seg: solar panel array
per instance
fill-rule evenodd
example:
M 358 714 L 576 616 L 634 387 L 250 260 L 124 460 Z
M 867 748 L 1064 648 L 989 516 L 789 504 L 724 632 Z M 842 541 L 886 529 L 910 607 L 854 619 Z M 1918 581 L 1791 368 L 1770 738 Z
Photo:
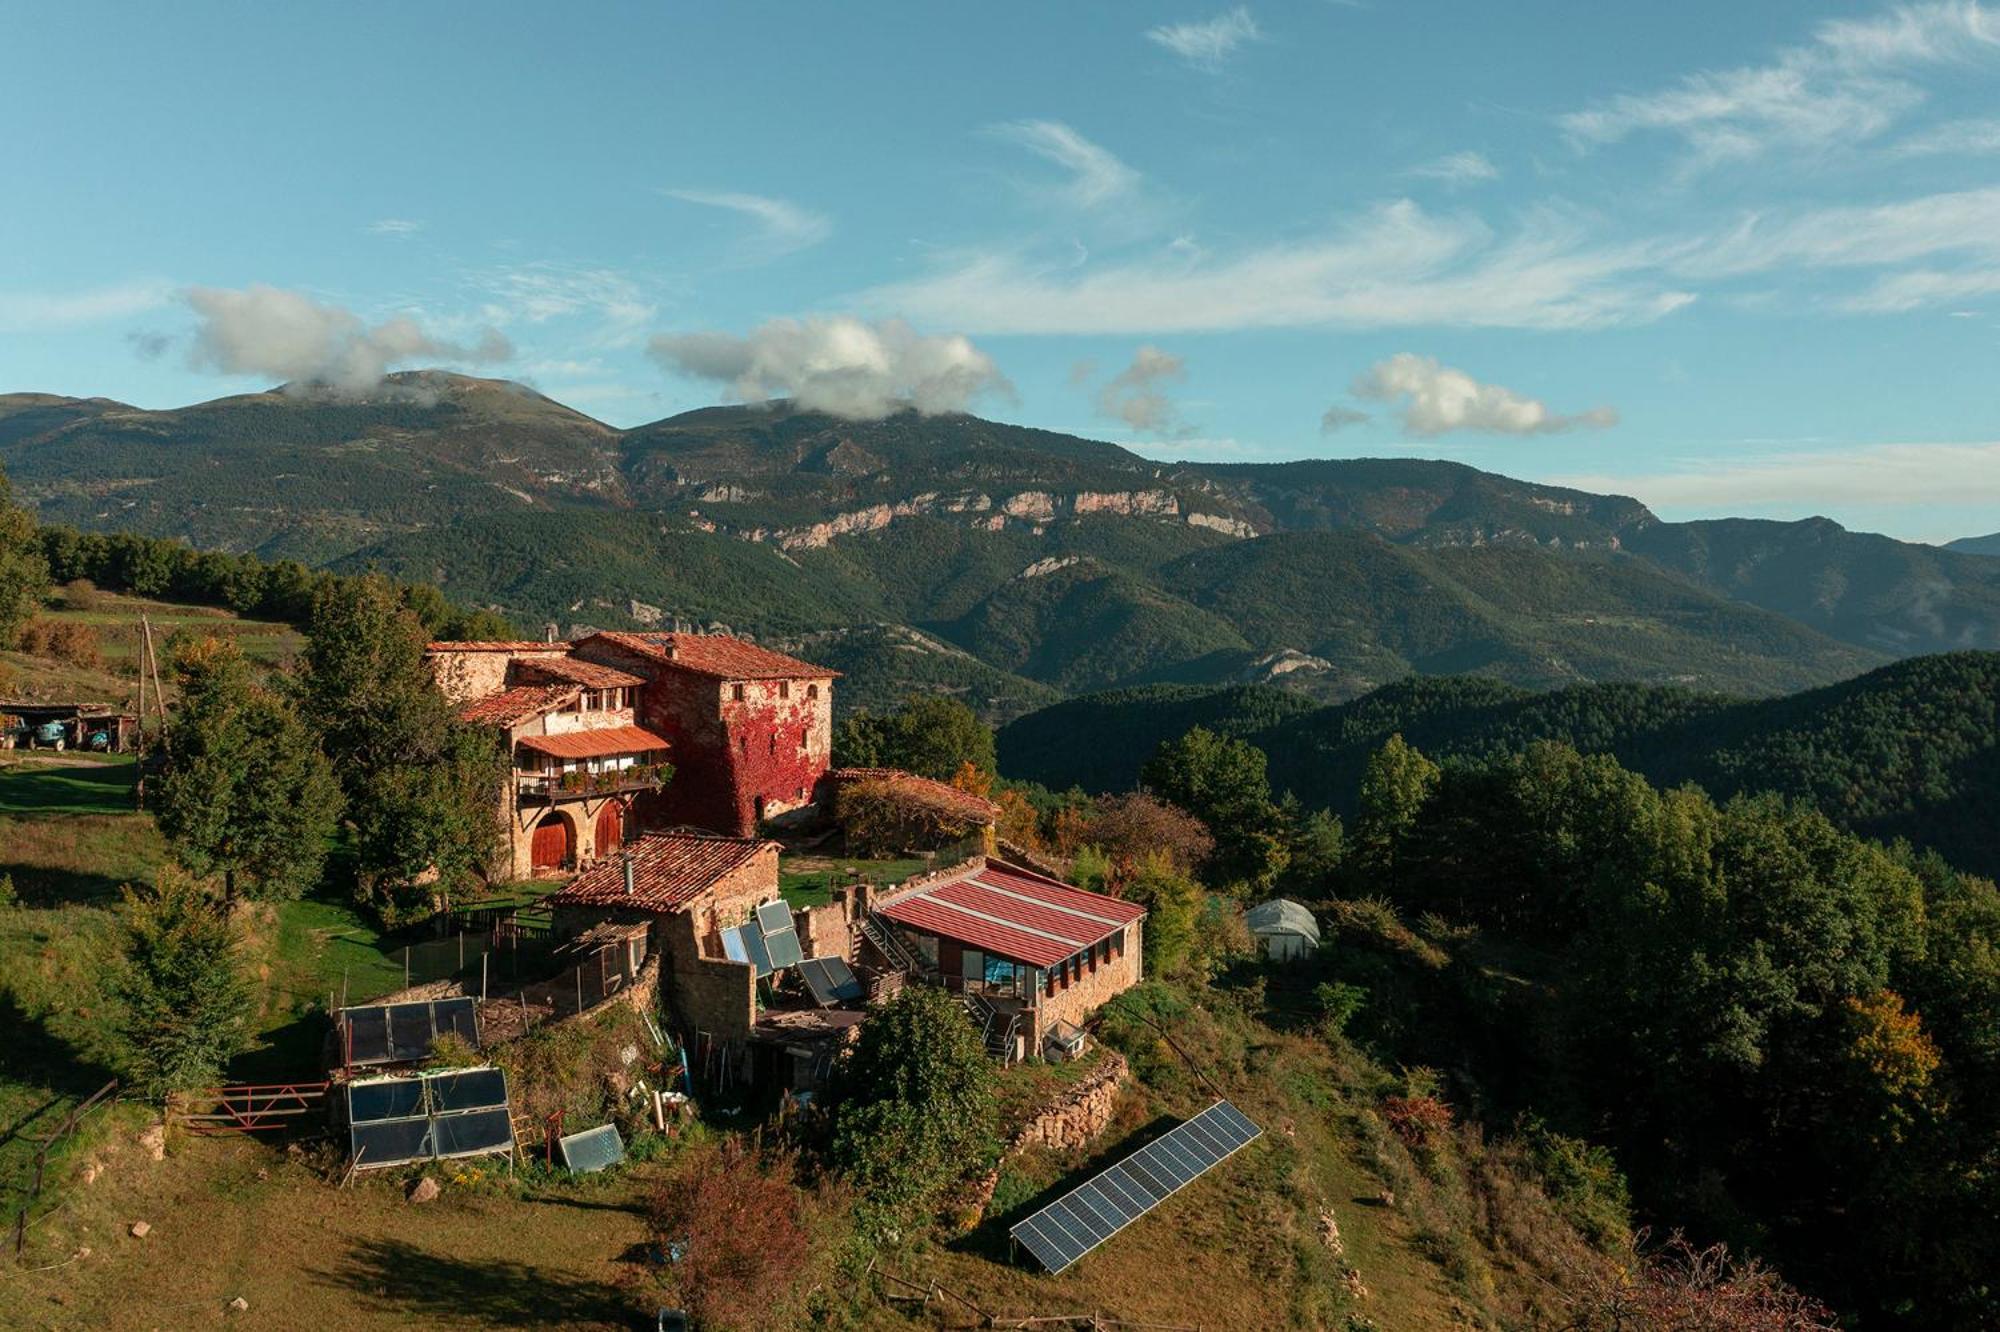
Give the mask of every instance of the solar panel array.
M 590 1173 L 604 1169 L 622 1160 L 625 1154 L 625 1146 L 614 1123 L 603 1125 L 559 1138 L 558 1142 L 566 1167 L 574 1173 Z
M 1262 1134 L 1262 1130 L 1225 1100 L 1217 1103 L 1012 1227 L 1009 1234 L 1051 1274 L 1060 1273 L 1179 1190 Z
M 514 1144 L 504 1071 L 496 1068 L 476 1068 L 351 1083 L 346 1086 L 351 1155 L 360 1168 L 377 1168 L 425 1160 L 509 1152 Z
M 823 1008 L 860 1002 L 864 996 L 863 987 L 845 960 L 837 956 L 803 959 L 799 965 L 799 972 L 815 1002 Z
M 343 1050 L 349 1065 L 411 1062 L 429 1057 L 438 1035 L 455 1034 L 472 1044 L 477 1044 L 476 1002 L 468 996 L 433 1001 L 350 1007 L 339 1010 Z

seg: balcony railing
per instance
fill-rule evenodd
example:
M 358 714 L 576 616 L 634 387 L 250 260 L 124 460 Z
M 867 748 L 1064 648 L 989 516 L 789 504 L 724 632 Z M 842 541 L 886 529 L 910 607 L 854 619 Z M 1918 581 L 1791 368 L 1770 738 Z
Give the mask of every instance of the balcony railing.
M 518 795 L 523 801 L 548 802 L 610 794 L 659 789 L 672 773 L 668 765 L 636 765 L 631 767 L 594 772 L 574 771 L 559 773 L 516 772 L 515 778 Z

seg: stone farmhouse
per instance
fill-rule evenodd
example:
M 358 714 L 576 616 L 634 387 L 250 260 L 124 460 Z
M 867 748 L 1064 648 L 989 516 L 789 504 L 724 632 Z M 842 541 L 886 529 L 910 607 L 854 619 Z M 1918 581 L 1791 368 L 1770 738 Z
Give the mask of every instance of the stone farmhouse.
M 511 774 L 499 814 L 508 834 L 511 873 L 517 877 L 582 869 L 617 850 L 634 827 L 691 826 L 739 836 L 753 834 L 762 822 L 798 815 L 812 806 L 830 759 L 833 672 L 736 639 L 712 635 L 603 632 L 572 643 L 513 641 L 431 643 L 427 653 L 441 688 L 466 721 L 495 728 L 510 758 Z M 667 762 L 673 778 L 661 784 Z
M 705 1083 L 816 1090 L 874 1002 L 907 982 L 939 985 L 958 997 L 993 1057 L 1007 1060 L 1080 1048 L 1082 1023 L 1103 1002 L 1142 979 L 1143 907 L 1072 887 L 1049 874 L 996 856 L 994 803 L 940 782 L 889 769 L 829 769 L 834 672 L 730 637 L 693 634 L 598 632 L 572 642 L 436 642 L 427 651 L 441 689 L 466 721 L 494 728 L 510 756 L 511 774 L 500 803 L 516 874 L 575 874 L 546 900 L 559 940 L 610 940 L 634 951 L 635 974 L 653 975 Z M 836 813 L 847 791 L 892 795 L 924 827 L 959 830 L 962 862 L 889 888 L 857 882 L 835 889 L 831 903 L 795 911 L 782 903 L 778 843 L 759 834 Z

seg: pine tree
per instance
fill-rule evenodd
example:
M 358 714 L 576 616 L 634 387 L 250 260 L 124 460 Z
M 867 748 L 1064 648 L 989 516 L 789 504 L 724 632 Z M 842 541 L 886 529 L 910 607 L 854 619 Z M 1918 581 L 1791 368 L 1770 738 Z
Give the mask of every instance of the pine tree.
M 318 881 L 339 815 L 341 792 L 328 761 L 289 700 L 256 683 L 235 643 L 208 636 L 175 645 L 174 664 L 178 694 L 168 765 L 160 785 L 158 820 L 182 864 L 197 875 L 222 874 L 226 899 L 234 899 L 240 887 L 254 897 L 297 897 Z
M 123 906 L 124 964 L 113 987 L 124 1008 L 123 1034 L 129 1068 L 137 1085 L 154 1098 L 215 1082 L 227 1062 L 245 1043 L 250 988 L 242 969 L 237 936 L 226 913 L 188 877 L 170 869 L 162 873 L 158 886 L 127 890 Z
M 1437 789 L 1441 770 L 1396 733 L 1369 760 L 1360 792 L 1360 809 L 1355 828 L 1355 868 L 1363 874 L 1380 876 L 1394 884 L 1398 857 L 1433 792 Z

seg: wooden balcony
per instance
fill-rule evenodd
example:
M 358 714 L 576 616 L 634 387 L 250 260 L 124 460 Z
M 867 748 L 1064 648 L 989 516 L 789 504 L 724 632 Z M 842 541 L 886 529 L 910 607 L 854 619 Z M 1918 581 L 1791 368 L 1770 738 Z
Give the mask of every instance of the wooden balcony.
M 617 794 L 654 790 L 662 786 L 671 770 L 665 765 L 635 765 L 630 767 L 599 772 L 573 771 L 556 774 L 516 771 L 514 778 L 519 801 L 523 804 L 550 804 Z

